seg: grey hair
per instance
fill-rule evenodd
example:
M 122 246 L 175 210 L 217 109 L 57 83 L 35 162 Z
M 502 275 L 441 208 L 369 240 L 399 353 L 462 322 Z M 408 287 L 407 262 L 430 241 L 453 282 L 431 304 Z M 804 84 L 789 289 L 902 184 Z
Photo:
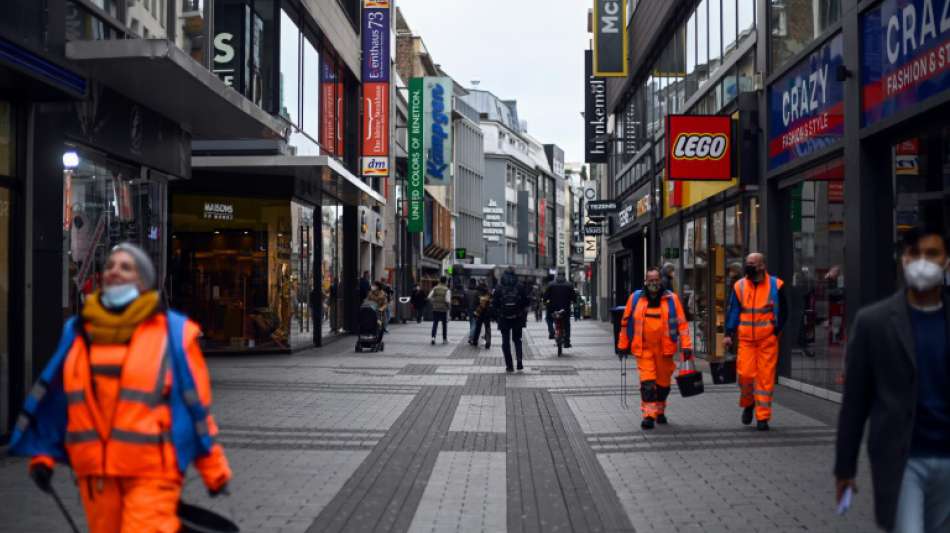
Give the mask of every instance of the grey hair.
M 132 257 L 137 269 L 141 281 L 147 290 L 156 289 L 157 276 L 155 267 L 147 252 L 137 245 L 130 242 L 123 242 L 113 247 L 110 252 L 110 256 L 118 252 L 123 252 L 127 253 Z

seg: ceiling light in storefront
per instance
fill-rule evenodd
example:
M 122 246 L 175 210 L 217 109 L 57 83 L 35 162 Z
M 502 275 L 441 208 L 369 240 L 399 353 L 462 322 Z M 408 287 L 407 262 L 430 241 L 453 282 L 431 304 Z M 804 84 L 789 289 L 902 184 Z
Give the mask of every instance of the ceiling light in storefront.
M 65 169 L 73 169 L 79 166 L 80 160 L 78 154 L 74 151 L 68 151 L 63 153 L 62 159 L 63 165 Z

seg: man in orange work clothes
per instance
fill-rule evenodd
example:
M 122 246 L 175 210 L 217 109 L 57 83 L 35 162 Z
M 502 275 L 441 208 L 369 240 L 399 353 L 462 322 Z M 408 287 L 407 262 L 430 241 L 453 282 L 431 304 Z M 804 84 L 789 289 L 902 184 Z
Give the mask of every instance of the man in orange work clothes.
M 621 323 L 620 335 L 617 347 L 619 356 L 623 359 L 629 353 L 635 356 L 641 385 L 641 409 L 643 418 L 641 424 L 642 429 L 653 429 L 655 423 L 664 424 L 668 422 L 665 414 L 666 402 L 671 389 L 671 379 L 676 367 L 675 357 L 678 347 L 682 345 L 684 361 L 693 358 L 692 345 L 683 307 L 675 293 L 663 290 L 659 268 L 653 268 L 648 271 L 644 282 L 645 290 L 635 291 L 628 299 Z
M 212 496 L 224 492 L 232 474 L 220 445 L 213 442 L 218 429 L 209 413 L 211 394 L 208 372 L 198 344 L 199 327 L 179 313 L 163 308 L 156 286 L 156 271 L 146 251 L 126 242 L 113 248 L 105 266 L 103 290 L 87 297 L 80 315 L 67 321 L 58 348 L 27 399 L 10 442 L 10 453 L 31 457 L 30 474 L 39 489 L 50 492 L 54 462 L 68 464 L 74 471 L 91 533 L 176 533 L 180 528 L 177 511 L 185 470 L 193 462 Z
M 765 258 L 761 253 L 750 253 L 745 260 L 745 276 L 734 284 L 729 300 L 725 329 L 724 348 L 730 349 L 738 336 L 737 372 L 740 389 L 740 405 L 743 409 L 741 420 L 746 426 L 752 423 L 754 413 L 758 430 L 765 431 L 769 430 L 779 348 L 779 339 L 787 317 L 787 303 L 782 280 L 767 273 Z

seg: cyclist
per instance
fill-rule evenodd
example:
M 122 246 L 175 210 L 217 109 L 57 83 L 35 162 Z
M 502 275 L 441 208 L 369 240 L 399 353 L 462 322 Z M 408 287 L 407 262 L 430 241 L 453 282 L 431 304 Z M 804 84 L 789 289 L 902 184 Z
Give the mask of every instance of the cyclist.
M 549 316 L 553 317 L 555 313 L 562 311 L 560 319 L 561 320 L 563 335 L 563 347 L 567 348 L 571 348 L 571 330 L 569 316 L 570 318 L 571 305 L 575 302 L 576 296 L 576 292 L 573 286 L 567 282 L 563 273 L 559 273 L 554 282 L 546 287 L 545 291 L 544 298 L 548 303 Z

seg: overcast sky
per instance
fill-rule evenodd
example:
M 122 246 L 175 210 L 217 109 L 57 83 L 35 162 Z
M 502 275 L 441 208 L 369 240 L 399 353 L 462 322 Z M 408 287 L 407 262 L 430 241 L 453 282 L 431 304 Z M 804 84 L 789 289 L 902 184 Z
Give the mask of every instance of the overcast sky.
M 583 51 L 587 48 L 586 15 L 590 1 L 576 0 L 397 0 L 396 5 L 401 9 L 413 33 L 422 37 L 433 59 L 461 85 L 470 89 L 472 80 L 480 80 L 479 88 L 490 91 L 504 99 L 517 99 L 519 118 L 527 121 L 529 133 L 543 143 L 554 143 L 563 148 L 567 162 L 583 161 L 583 120 L 580 114 L 583 110 Z

